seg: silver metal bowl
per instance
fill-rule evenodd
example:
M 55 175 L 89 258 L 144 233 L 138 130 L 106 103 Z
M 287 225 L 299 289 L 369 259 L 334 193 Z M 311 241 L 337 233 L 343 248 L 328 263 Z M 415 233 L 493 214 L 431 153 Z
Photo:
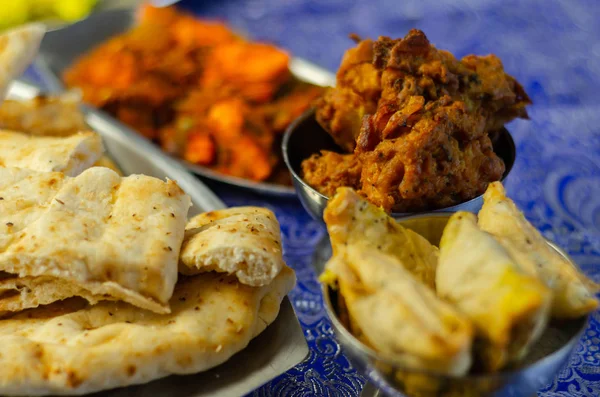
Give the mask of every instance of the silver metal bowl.
M 443 375 L 409 368 L 382 357 L 377 352 L 365 345 L 352 335 L 340 319 L 340 308 L 337 291 L 323 285 L 324 304 L 337 339 L 354 366 L 379 390 L 379 395 L 394 397 L 448 397 L 452 396 L 473 397 L 525 397 L 535 395 L 536 391 L 548 384 L 568 361 L 588 323 L 589 317 L 557 323 L 551 323 L 539 341 L 533 346 L 529 355 L 520 366 L 493 374 L 474 374 L 460 377 Z M 451 214 L 437 213 L 428 213 L 399 220 L 400 224 L 421 234 L 433 244 L 438 245 L 443 230 Z M 576 266 L 566 253 L 552 243 L 547 243 Z
M 324 150 L 342 152 L 330 136 L 318 123 L 315 118 L 314 109 L 310 109 L 292 123 L 287 129 L 282 142 L 283 158 L 291 174 L 293 183 L 302 204 L 315 220 L 323 221 L 323 213 L 329 198 L 311 187 L 302 177 L 301 162 L 314 154 Z M 493 142 L 494 150 L 505 163 L 505 171 L 501 180 L 505 179 L 511 170 L 516 158 L 516 149 L 511 134 L 504 128 Z M 483 203 L 482 194 L 472 199 L 453 206 L 434 210 L 438 212 L 455 212 L 460 210 L 476 212 L 480 209 Z M 415 213 L 392 213 L 393 218 L 402 218 Z

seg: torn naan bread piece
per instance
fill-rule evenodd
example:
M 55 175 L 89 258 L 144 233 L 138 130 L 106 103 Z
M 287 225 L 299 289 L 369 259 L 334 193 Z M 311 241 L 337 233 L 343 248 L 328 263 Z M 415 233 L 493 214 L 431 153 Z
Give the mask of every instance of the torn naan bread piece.
M 478 228 L 476 215 L 466 212 L 456 212 L 450 219 L 443 233 L 440 245 L 440 256 L 437 270 L 436 281 L 438 296 L 453 304 L 475 324 L 478 340 L 478 353 L 484 367 L 492 371 L 499 370 L 507 364 L 521 359 L 527 352 L 531 344 L 540 337 L 549 319 L 552 296 L 551 291 L 536 277 L 529 274 L 517 263 L 494 237 Z
M 6 99 L 0 107 L 0 129 L 25 132 L 30 135 L 43 136 L 66 137 L 81 131 L 89 130 L 83 114 L 79 108 L 81 97 L 78 93 L 71 91 L 58 95 L 41 95 L 28 100 L 16 100 Z
M 41 173 L 22 169 L 0 168 L 0 271 L 24 277 L 53 277 L 65 280 L 93 295 L 93 299 L 116 299 L 123 300 L 139 307 L 161 313 L 169 313 L 169 302 L 177 277 L 177 266 L 190 199 L 173 181 L 163 181 L 143 175 L 134 175 L 122 178 L 113 171 L 102 167 L 93 167 L 73 179 L 60 173 Z M 54 292 L 64 293 L 62 299 L 72 296 L 70 291 L 61 289 Z M 34 304 L 33 300 L 22 300 L 23 309 Z M 7 310 L 0 297 L 0 311 Z
M 31 23 L 3 32 L 0 36 L 0 103 L 4 100 L 11 82 L 22 74 L 30 64 L 36 56 L 42 39 L 45 33 L 46 29 L 44 25 L 40 23 Z
M 467 373 L 471 364 L 471 346 L 473 335 L 472 325 L 467 318 L 462 315 L 450 305 L 437 297 L 434 291 L 414 277 L 394 256 L 384 253 L 370 246 L 357 243 L 337 252 L 327 264 L 321 281 L 333 286 L 338 286 L 356 334 L 361 335 L 360 339 L 385 356 L 409 368 L 433 371 L 446 374 L 459 376 Z
M 40 276 L 30 276 L 22 277 L 12 274 L 0 272 L 0 316 L 6 316 L 27 309 L 50 304 L 67 298 L 76 296 L 85 298 L 89 303 L 94 304 L 98 303 L 102 297 L 96 296 L 75 284 L 64 279 L 54 277 Z
M 3 341 L 0 350 L 0 395 L 79 395 L 119 387 L 144 383 L 173 374 L 190 374 L 208 370 L 224 362 L 243 348 L 277 318 L 283 298 L 295 285 L 295 272 L 285 266 L 272 283 L 263 287 L 252 287 L 240 284 L 234 277 L 215 273 L 207 273 L 189 277 L 181 276 L 170 299 L 171 313 L 161 315 L 141 310 L 123 302 L 104 302 L 91 306 L 84 301 L 76 298 L 29 310 L 0 321 L 0 337 Z
M 0 131 L 0 167 L 23 168 L 44 172 L 62 172 L 69 176 L 76 176 L 91 166 L 100 159 L 104 151 L 101 137 L 93 132 L 84 132 L 66 137 L 43 137 L 31 136 L 23 133 L 10 131 Z
M 406 269 L 431 288 L 435 289 L 435 275 L 438 257 L 438 248 L 429 243 L 424 237 L 400 225 L 384 211 L 370 203 L 360 196 L 351 188 L 339 188 L 325 209 L 324 215 L 334 254 L 342 247 L 358 243 L 370 245 L 381 252 L 392 255 L 399 259 Z
M 209 271 L 213 271 L 235 275 L 241 283 L 253 286 L 261 286 L 270 283 L 277 275 L 284 265 L 282 253 L 280 227 L 274 213 L 265 208 L 255 207 L 236 207 L 227 209 L 213 211 L 201 214 L 191 219 L 186 227 L 185 239 L 181 250 L 179 271 L 183 274 L 191 275 Z
M 479 213 L 479 226 L 484 230 L 494 235 L 515 260 L 531 274 L 536 275 L 552 289 L 554 294 L 552 309 L 552 315 L 557 318 L 578 318 L 592 312 L 598 308 L 598 301 L 593 294 L 598 291 L 598 286 L 582 274 L 564 257 L 550 246 L 538 230 L 532 225 L 528 221 L 512 200 L 506 196 L 504 188 L 500 182 L 495 182 L 489 185 L 484 195 L 484 204 Z
M 102 156 L 93 166 L 109 168 L 110 169 L 117 173 L 118 175 L 123 176 L 123 172 L 122 171 L 118 166 L 110 157 L 106 156 Z

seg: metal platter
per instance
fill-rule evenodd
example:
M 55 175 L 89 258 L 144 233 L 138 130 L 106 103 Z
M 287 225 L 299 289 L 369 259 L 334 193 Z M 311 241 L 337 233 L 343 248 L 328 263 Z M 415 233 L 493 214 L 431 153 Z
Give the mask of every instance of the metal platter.
M 50 91 L 60 91 L 64 89 L 59 77 L 65 69 L 77 58 L 93 47 L 103 42 L 110 37 L 124 32 L 134 24 L 134 9 L 128 9 L 114 9 L 94 13 L 84 20 L 65 27 L 61 29 L 48 32 L 43 41 L 35 65 L 38 73 Z M 204 167 L 196 165 L 180 159 L 175 159 L 189 170 L 202 177 L 265 194 L 277 196 L 292 197 L 296 195 L 294 187 L 262 182 L 256 182 L 236 177 L 224 175 Z M 293 58 L 290 63 L 290 69 L 297 78 L 318 85 L 325 86 L 335 84 L 335 78 L 333 74 L 320 67 L 301 59 Z

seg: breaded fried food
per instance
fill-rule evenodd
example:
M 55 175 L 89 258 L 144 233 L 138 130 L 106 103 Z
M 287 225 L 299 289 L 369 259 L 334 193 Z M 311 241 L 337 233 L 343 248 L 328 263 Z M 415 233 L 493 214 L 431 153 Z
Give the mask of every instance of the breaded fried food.
M 470 199 L 484 192 L 489 182 L 500 180 L 505 170 L 504 162 L 494 152 L 489 135 L 516 117 L 527 118 L 525 107 L 531 102 L 517 81 L 505 73 L 501 61 L 494 55 L 481 56 L 469 55 L 458 61 L 450 52 L 436 49 L 421 30 L 411 30 L 404 38 L 395 40 L 382 36 L 377 41 L 364 40 L 346 53 L 337 75 L 337 87 L 329 89 L 317 103 L 316 119 L 343 150 L 355 153 L 362 167 L 359 187 L 360 193 L 372 202 L 388 211 L 407 212 L 448 207 Z M 330 185 L 318 183 L 325 179 L 313 176 L 308 182 L 323 194 L 331 191 Z M 312 159 L 307 161 L 329 161 L 325 155 L 318 160 Z M 310 169 L 328 169 L 313 164 Z
M 478 335 L 477 352 L 481 363 L 487 370 L 494 371 L 523 358 L 533 342 L 539 338 L 548 320 L 551 307 L 552 295 L 550 289 L 536 277 L 530 274 L 489 234 L 478 228 L 476 215 L 466 212 L 457 212 L 450 218 L 442 236 L 440 244 L 440 254 L 436 277 L 436 284 L 438 296 L 454 305 L 474 323 Z
M 511 199 L 507 197 L 504 188 L 500 182 L 490 184 L 484 195 L 484 204 L 479 213 L 479 226 L 484 230 L 492 234 L 504 247 L 529 273 L 538 277 L 548 285 L 554 292 L 554 297 L 552 305 L 552 315 L 557 318 L 576 318 L 589 314 L 598 308 L 599 303 L 593 294 L 598 291 L 598 285 L 579 272 L 569 261 L 550 246 L 541 234 L 525 217 Z
M 302 170 L 304 178 L 311 186 L 321 186 L 320 192 L 331 198 L 336 192 L 338 188 L 347 187 L 358 189 L 360 184 L 360 177 L 362 168 L 358 157 L 353 154 L 342 154 L 326 151 L 321 151 L 321 153 L 313 155 L 302 163 Z
M 355 191 L 349 188 L 340 188 L 326 208 L 324 215 L 334 254 L 344 249 L 349 245 L 359 244 L 373 248 L 382 253 L 391 255 L 399 260 L 406 269 L 422 283 L 435 290 L 435 277 L 439 250 L 423 237 L 415 232 L 400 225 L 381 209 L 369 203 L 358 195 Z
M 472 325 L 466 317 L 446 302 L 438 298 L 433 290 L 423 284 L 406 269 L 398 258 L 380 252 L 375 247 L 356 244 L 334 255 L 327 264 L 322 282 L 335 280 L 347 308 L 355 330 L 358 329 L 362 341 L 382 354 L 410 368 L 433 371 L 459 376 L 467 373 L 471 364 L 471 347 L 473 332 Z

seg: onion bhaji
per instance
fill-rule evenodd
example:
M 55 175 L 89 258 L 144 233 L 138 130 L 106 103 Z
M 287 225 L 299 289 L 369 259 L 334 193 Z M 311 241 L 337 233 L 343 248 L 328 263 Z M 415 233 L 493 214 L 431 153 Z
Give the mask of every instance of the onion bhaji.
M 458 60 L 449 52 L 436 49 L 421 30 L 411 30 L 404 38 L 395 40 L 382 36 L 377 41 L 363 40 L 345 54 L 337 74 L 337 86 L 327 90 L 317 102 L 316 119 L 348 155 L 322 153 L 305 160 L 303 167 L 305 180 L 322 193 L 331 196 L 336 187 L 346 183 L 358 189 L 367 199 L 388 211 L 406 212 L 447 207 L 470 199 L 484 192 L 489 182 L 500 180 L 505 170 L 504 162 L 494 153 L 490 136 L 507 122 L 517 117 L 527 118 L 526 106 L 532 103 L 519 83 L 504 72 L 501 61 L 494 55 L 480 56 L 470 55 Z M 335 174 L 343 174 L 337 167 L 351 164 L 351 171 L 337 182 L 332 182 Z M 328 178 L 320 172 L 330 172 Z
M 290 74 L 288 54 L 272 45 L 248 41 L 236 34 L 222 23 L 201 20 L 170 7 L 158 8 L 146 5 L 141 8 L 138 24 L 130 30 L 109 40 L 82 57 L 66 71 L 63 77 L 67 86 L 81 88 L 84 101 L 108 112 L 158 144 L 170 154 L 229 175 L 260 181 L 291 184 L 281 158 L 280 149 L 281 136 L 288 124 L 310 106 L 312 102 L 322 94 L 322 88 L 298 81 Z

